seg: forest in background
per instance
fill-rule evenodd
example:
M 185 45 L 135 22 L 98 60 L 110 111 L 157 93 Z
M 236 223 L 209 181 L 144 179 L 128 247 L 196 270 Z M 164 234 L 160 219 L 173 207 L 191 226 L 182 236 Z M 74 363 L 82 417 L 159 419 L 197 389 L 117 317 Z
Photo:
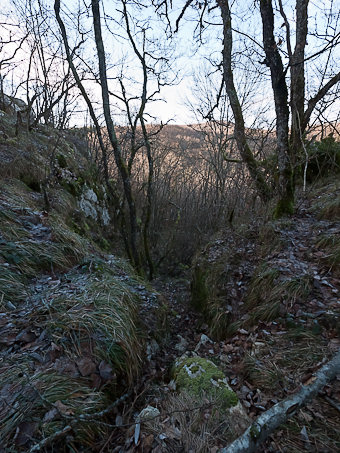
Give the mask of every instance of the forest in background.
M 1 439 L 13 450 L 46 451 L 50 448 L 110 451 L 116 443 L 122 451 L 258 451 L 273 452 L 284 447 L 287 434 L 290 450 L 333 451 L 339 444 L 339 432 L 334 421 L 338 415 L 338 383 L 330 384 L 339 371 L 339 241 L 338 237 L 340 148 L 339 131 L 339 9 L 333 0 L 321 7 L 306 0 L 261 0 L 256 2 L 202 1 L 133 0 L 77 2 L 65 1 L 9 0 L 1 13 L 0 86 L 0 299 L 2 420 Z M 186 392 L 183 370 L 201 369 L 221 386 L 222 394 Z M 168 92 L 183 91 L 192 120 L 186 125 L 173 124 L 171 112 L 164 120 Z M 225 410 L 235 404 L 240 411 L 236 418 Z M 316 394 L 318 399 L 302 413 L 300 409 Z M 265 441 L 279 425 L 283 429 Z
M 319 139 L 331 140 L 330 149 L 321 159 L 333 163 L 338 137 L 338 95 L 340 75 L 336 57 L 339 43 L 339 13 L 333 0 L 322 9 L 305 1 L 290 3 L 262 1 L 255 5 L 234 4 L 231 11 L 228 1 L 183 2 L 183 6 L 164 1 L 139 2 L 125 1 L 107 4 L 93 1 L 89 6 L 71 2 L 50 4 L 42 2 L 9 1 L 7 16 L 3 12 L 1 54 L 1 91 L 13 97 L 21 97 L 26 105 L 18 117 L 18 128 L 23 114 L 28 121 L 25 127 L 32 130 L 42 123 L 62 130 L 75 122 L 94 131 L 92 158 L 101 171 L 111 197 L 116 203 L 116 227 L 121 230 L 128 256 L 137 269 L 152 276 L 156 268 L 167 259 L 187 264 L 194 252 L 195 243 L 200 244 L 223 224 L 269 200 L 277 199 L 275 216 L 293 213 L 295 184 L 306 184 L 308 165 L 323 147 Z M 158 101 L 167 87 L 179 82 L 184 75 L 183 58 L 203 61 L 191 75 L 192 92 L 186 101 L 196 121 L 190 132 L 191 144 L 184 136 L 165 142 L 171 128 L 162 123 L 158 126 L 152 105 L 162 108 Z M 262 23 L 262 31 L 253 25 L 256 16 Z M 184 53 L 191 31 L 191 52 Z M 193 148 L 195 139 L 201 142 L 196 153 Z M 178 250 L 169 251 L 176 241 Z

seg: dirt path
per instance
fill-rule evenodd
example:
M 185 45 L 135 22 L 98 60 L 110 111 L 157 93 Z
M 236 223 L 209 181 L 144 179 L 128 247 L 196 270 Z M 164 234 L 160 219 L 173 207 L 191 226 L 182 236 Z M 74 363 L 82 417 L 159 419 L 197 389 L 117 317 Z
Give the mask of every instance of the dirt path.
M 273 227 L 278 246 L 269 247 L 268 253 L 256 260 L 247 251 L 255 249 L 250 240 L 242 243 L 244 258 L 233 271 L 238 278 L 229 283 L 229 305 L 237 306 L 236 298 L 246 295 L 251 281 L 244 269 L 254 270 L 263 263 L 279 272 L 273 286 L 286 282 L 295 282 L 297 288 L 295 297 L 282 297 L 279 315 L 276 319 L 258 322 L 245 328 L 240 327 L 235 334 L 222 341 L 213 341 L 205 336 L 209 330 L 203 318 L 190 308 L 189 280 L 167 281 L 157 281 L 154 286 L 166 297 L 168 308 L 168 334 L 163 344 L 155 349 L 148 366 L 157 375 L 156 384 L 142 401 L 144 406 L 150 405 L 161 409 L 171 390 L 168 370 L 175 358 L 186 352 L 195 352 L 217 363 L 224 372 L 252 420 L 276 403 L 298 389 L 301 382 L 305 383 L 320 366 L 340 348 L 339 333 L 340 320 L 339 277 L 333 273 L 328 261 L 329 251 L 322 246 L 322 238 L 326 235 L 331 236 L 340 234 L 340 225 L 339 221 L 318 219 L 310 207 L 310 203 L 305 200 L 299 207 L 298 212 L 286 223 L 279 222 Z M 262 452 L 332 452 L 340 450 L 340 382 L 336 381 L 324 389 L 323 393 L 270 438 L 263 447 Z M 156 452 L 167 451 L 166 439 L 159 440 L 168 429 L 168 416 L 164 413 L 164 423 L 150 441 L 150 434 L 142 433 L 139 447 L 134 447 L 133 442 L 128 443 L 127 451 L 142 451 L 143 439 L 148 439 L 145 451 Z M 218 249 L 227 247 L 225 241 L 218 239 L 207 253 L 220 257 L 223 252 Z M 224 445 L 217 438 L 212 444 L 211 452 Z M 306 281 L 306 295 L 300 292 L 300 283 Z M 179 443 L 178 448 L 170 451 L 182 451 Z

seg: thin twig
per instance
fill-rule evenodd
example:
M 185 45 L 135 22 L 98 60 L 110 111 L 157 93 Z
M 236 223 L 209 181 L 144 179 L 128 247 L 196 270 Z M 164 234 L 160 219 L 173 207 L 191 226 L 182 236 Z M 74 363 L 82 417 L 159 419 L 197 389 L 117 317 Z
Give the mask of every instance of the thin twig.
M 336 402 L 332 399 L 327 396 L 324 397 L 327 402 L 340 412 L 340 404 Z
M 38 452 L 39 451 L 45 447 L 52 444 L 52 443 L 60 438 L 65 436 L 68 432 L 72 430 L 74 423 L 70 423 L 70 424 L 64 427 L 63 429 L 56 432 L 50 436 L 44 439 L 40 442 L 32 447 L 29 452 L 30 453 Z

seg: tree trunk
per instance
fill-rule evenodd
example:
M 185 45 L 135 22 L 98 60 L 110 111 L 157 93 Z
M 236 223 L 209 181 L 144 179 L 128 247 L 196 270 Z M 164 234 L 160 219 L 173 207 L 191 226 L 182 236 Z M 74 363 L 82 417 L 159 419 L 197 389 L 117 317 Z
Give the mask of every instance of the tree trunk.
M 296 43 L 293 55 L 291 56 L 290 63 L 290 73 L 291 77 L 290 96 L 291 118 L 291 132 L 290 141 L 292 165 L 295 167 L 297 161 L 299 161 L 299 155 L 303 146 L 302 141 L 305 130 L 303 126 L 304 112 L 305 88 L 305 67 L 304 69 L 305 48 L 307 40 L 308 20 L 308 6 L 309 0 L 296 0 Z
M 260 0 L 260 10 L 262 19 L 263 33 L 263 42 L 266 58 L 266 64 L 269 66 L 271 74 L 271 80 L 274 97 L 276 118 L 277 152 L 279 172 L 279 179 L 278 190 L 279 200 L 276 209 L 275 216 L 280 217 L 284 215 L 293 213 L 294 205 L 294 192 L 293 171 L 289 148 L 289 118 L 288 93 L 282 61 L 274 38 L 274 15 L 271 0 Z
M 141 269 L 141 266 L 137 243 L 137 233 L 138 231 L 136 209 L 133 196 L 130 177 L 127 166 L 123 159 L 121 151 L 116 135 L 110 111 L 109 93 L 107 80 L 106 65 L 106 60 L 102 36 L 101 28 L 99 4 L 99 0 L 92 0 L 91 3 L 92 7 L 95 38 L 99 64 L 99 72 L 102 91 L 102 95 L 104 115 L 109 139 L 113 149 L 116 164 L 123 182 L 124 192 L 128 204 L 130 223 L 130 240 L 131 254 L 134 266 L 140 273 Z
M 223 32 L 224 38 L 222 55 L 223 53 L 223 75 L 227 93 L 233 113 L 235 122 L 234 133 L 235 139 L 242 159 L 245 163 L 250 174 L 250 175 L 255 183 L 258 193 L 263 201 L 268 201 L 271 196 L 271 192 L 247 142 L 243 115 L 241 106 L 238 97 L 234 82 L 231 64 L 232 44 L 232 36 L 231 15 L 228 0 L 218 0 L 217 3 L 220 8 L 223 24 Z
M 57 21 L 61 31 L 62 38 L 64 45 L 67 59 L 69 66 L 71 70 L 77 86 L 82 95 L 89 110 L 90 116 L 94 124 L 96 131 L 97 136 L 102 154 L 102 158 L 104 170 L 104 175 L 105 181 L 109 191 L 111 198 L 118 204 L 117 200 L 117 196 L 112 185 L 109 180 L 108 160 L 107 156 L 106 147 L 103 140 L 102 131 L 90 100 L 79 76 L 76 68 L 73 62 L 68 42 L 66 30 L 63 22 L 60 15 L 60 0 L 55 0 L 54 7 L 55 12 Z

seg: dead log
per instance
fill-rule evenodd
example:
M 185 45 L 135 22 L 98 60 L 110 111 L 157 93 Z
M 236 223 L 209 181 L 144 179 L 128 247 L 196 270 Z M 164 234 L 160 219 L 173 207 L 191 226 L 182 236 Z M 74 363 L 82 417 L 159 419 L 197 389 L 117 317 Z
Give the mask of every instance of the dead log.
M 263 443 L 274 430 L 284 423 L 309 401 L 328 383 L 340 373 L 340 349 L 330 362 L 328 362 L 309 380 L 308 384 L 302 385 L 300 389 L 293 395 L 278 403 L 258 417 L 256 421 L 238 438 L 227 447 L 220 449 L 218 453 L 249 453 L 256 452 L 262 442 Z

